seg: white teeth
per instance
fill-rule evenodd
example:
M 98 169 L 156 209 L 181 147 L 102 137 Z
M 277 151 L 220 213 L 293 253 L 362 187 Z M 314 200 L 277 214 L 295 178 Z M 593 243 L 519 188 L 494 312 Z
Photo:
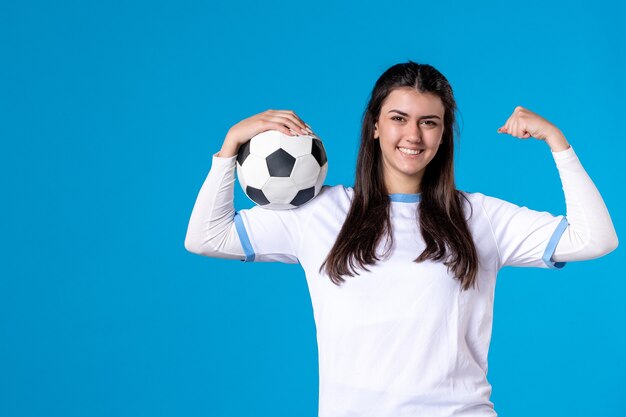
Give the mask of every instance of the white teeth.
M 406 154 L 415 155 L 416 155 L 422 152 L 422 150 L 412 150 L 404 148 L 397 147 L 402 152 Z

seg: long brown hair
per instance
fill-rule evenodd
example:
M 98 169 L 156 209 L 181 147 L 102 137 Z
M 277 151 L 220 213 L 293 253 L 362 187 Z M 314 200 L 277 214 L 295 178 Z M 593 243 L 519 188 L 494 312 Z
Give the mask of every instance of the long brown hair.
M 325 271 L 336 286 L 344 282 L 343 275 L 353 277 L 356 272 L 356 264 L 367 271 L 366 265 L 372 265 L 381 259 L 376 253 L 376 248 L 384 235 L 387 239 L 383 258 L 388 255 L 393 245 L 393 236 L 390 215 L 390 198 L 385 187 L 379 142 L 373 139 L 374 127 L 385 99 L 395 88 L 411 87 L 422 93 L 430 93 L 440 97 L 445 109 L 442 142 L 436 154 L 426 167 L 421 183 L 421 198 L 418 207 L 419 228 L 426 246 L 424 250 L 413 262 L 419 263 L 429 259 L 443 262 L 465 290 L 474 286 L 478 267 L 477 253 L 465 217 L 461 198 L 467 198 L 455 187 L 454 174 L 454 139 L 458 132 L 455 114 L 457 109 L 451 86 L 445 77 L 432 66 L 410 61 L 406 63 L 396 64 L 385 71 L 376 82 L 362 119 L 361 139 L 357 162 L 354 195 L 347 217 L 331 250 L 319 269 Z

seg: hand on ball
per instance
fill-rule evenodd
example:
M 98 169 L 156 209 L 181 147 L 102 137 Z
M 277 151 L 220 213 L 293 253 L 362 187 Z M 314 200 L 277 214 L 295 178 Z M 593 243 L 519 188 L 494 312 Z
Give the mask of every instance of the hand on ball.
M 232 126 L 227 135 L 226 140 L 235 145 L 239 146 L 247 142 L 253 137 L 260 133 L 270 130 L 277 130 L 291 136 L 296 136 L 300 134 L 305 135 L 312 133 L 310 127 L 291 110 L 267 110 L 263 112 L 245 119 Z

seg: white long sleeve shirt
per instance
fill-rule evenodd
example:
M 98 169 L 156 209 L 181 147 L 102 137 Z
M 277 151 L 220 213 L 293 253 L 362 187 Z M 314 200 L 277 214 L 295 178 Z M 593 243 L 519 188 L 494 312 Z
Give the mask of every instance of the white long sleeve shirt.
M 557 152 L 551 152 L 560 176 L 565 197 L 568 226 L 559 240 L 552 258 L 558 262 L 582 261 L 597 258 L 614 250 L 618 244 L 618 239 L 607 208 L 598 190 L 582 165 L 572 146 L 567 149 Z M 185 241 L 185 246 L 188 251 L 201 255 L 220 258 L 245 260 L 246 258 L 235 224 L 234 192 L 236 157 L 219 157 L 217 153 L 213 155 L 211 169 L 198 194 L 191 216 Z
M 342 185 L 325 186 L 314 199 L 293 210 L 267 210 L 258 206 L 235 213 L 233 202 L 236 157 L 221 158 L 214 155 L 211 169 L 200 191 L 192 213 L 185 242 L 186 250 L 206 256 L 249 261 L 276 261 L 300 264 L 305 271 L 316 324 L 319 359 L 319 417 L 476 416 L 497 416 L 490 399 L 491 386 L 487 380 L 487 357 L 491 335 L 496 275 L 503 266 L 515 266 L 560 269 L 568 262 L 597 258 L 614 250 L 618 242 L 608 211 L 598 191 L 571 147 L 563 151 L 552 153 L 561 178 L 566 201 L 567 216 L 532 210 L 480 193 L 464 193 L 468 225 L 476 246 L 479 262 L 475 288 L 465 291 L 441 262 L 412 262 L 425 247 L 418 228 L 418 209 L 421 194 L 390 194 L 390 207 L 394 244 L 390 257 L 336 286 L 318 269 L 333 245 L 350 207 L 354 189 Z

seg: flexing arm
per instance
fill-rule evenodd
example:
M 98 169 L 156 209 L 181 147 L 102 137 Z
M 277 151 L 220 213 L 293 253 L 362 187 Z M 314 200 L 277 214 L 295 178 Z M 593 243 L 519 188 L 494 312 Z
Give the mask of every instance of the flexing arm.
M 573 148 L 571 147 L 557 152 L 552 151 L 562 183 L 566 204 L 566 217 L 569 223 L 558 243 L 552 258 L 558 262 L 578 261 L 592 259 L 608 254 L 618 246 L 618 239 L 607 208 L 598 190 L 582 165 Z
M 555 249 L 552 259 L 558 262 L 578 261 L 592 259 L 608 254 L 618 246 L 618 239 L 607 208 L 599 192 L 586 172 L 574 151 L 560 130 L 556 126 L 537 114 L 518 105 L 504 125 L 497 130 L 501 133 L 506 133 L 521 139 L 535 138 L 546 142 L 552 151 L 561 179 L 566 201 L 566 217 L 569 224 L 560 239 Z

